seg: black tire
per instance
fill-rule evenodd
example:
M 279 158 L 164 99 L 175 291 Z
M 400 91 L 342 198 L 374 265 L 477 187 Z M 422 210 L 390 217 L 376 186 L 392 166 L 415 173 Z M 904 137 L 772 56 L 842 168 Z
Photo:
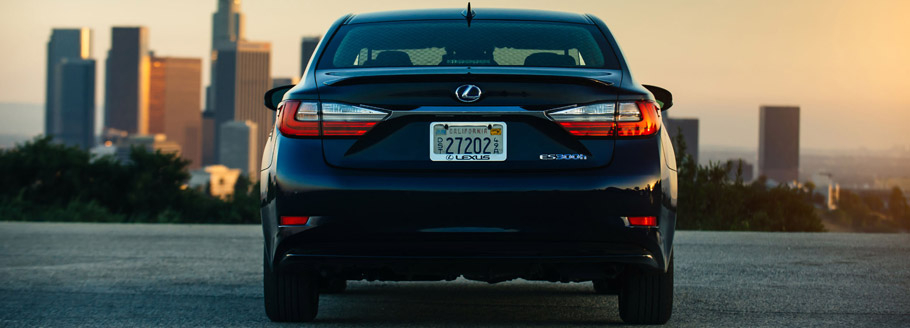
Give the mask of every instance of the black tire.
M 267 315 L 272 322 L 310 322 L 317 316 L 319 296 L 317 275 L 308 273 L 288 273 L 278 269 L 274 272 L 264 265 L 264 302 Z
M 325 278 L 320 282 L 319 291 L 322 294 L 336 294 L 341 293 L 345 291 L 347 286 L 347 280 L 335 278 Z
M 620 289 L 619 298 L 619 311 L 621 319 L 626 323 L 635 324 L 665 324 L 670 318 L 672 313 L 673 295 L 673 262 L 672 257 L 667 272 L 662 272 L 650 270 L 629 270 Z
M 619 291 L 618 282 L 614 279 L 599 279 L 593 281 L 593 286 L 595 293 L 605 295 L 617 295 Z

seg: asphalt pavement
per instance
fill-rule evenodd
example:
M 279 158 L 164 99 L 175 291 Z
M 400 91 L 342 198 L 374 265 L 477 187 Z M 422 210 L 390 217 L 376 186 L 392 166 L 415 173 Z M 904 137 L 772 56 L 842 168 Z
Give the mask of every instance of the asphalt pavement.
M 261 280 L 262 239 L 260 226 L 24 223 L 0 222 L 0 327 L 38 326 L 69 327 L 239 326 L 390 327 L 471 326 L 493 327 L 606 326 L 622 325 L 616 308 L 617 297 L 594 294 L 590 283 L 561 284 L 518 280 L 496 284 L 467 281 L 400 283 L 376 282 L 352 282 L 344 294 L 322 296 L 317 321 L 306 325 L 270 323 L 263 311 Z M 710 232 L 678 231 L 675 247 L 676 266 L 674 312 L 668 326 L 716 327 L 763 326 L 829 327 L 834 326 L 910 327 L 910 234 L 788 233 Z

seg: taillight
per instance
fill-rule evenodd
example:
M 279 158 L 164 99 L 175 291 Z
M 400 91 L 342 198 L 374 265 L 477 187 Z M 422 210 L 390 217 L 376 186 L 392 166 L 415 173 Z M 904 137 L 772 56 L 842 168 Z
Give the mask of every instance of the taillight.
M 359 136 L 364 134 L 380 121 L 384 119 L 388 114 L 385 112 L 350 105 L 333 103 L 322 103 L 322 112 L 323 136 Z
M 350 105 L 334 103 L 307 102 L 296 100 L 286 100 L 279 106 L 280 122 L 279 129 L 281 133 L 288 136 L 307 137 L 330 136 L 361 136 L 389 114 L 381 111 Z
M 616 132 L 618 137 L 648 136 L 657 133 L 660 126 L 660 120 L 657 107 L 652 101 L 638 101 L 634 103 L 620 103 L 620 109 L 617 114 L 617 127 Z
M 559 124 L 571 134 L 582 137 L 603 137 L 618 136 L 622 137 L 647 136 L 655 134 L 660 127 L 660 119 L 656 105 L 650 101 L 638 101 L 634 102 L 606 103 L 588 105 L 561 110 L 548 113 L 549 117 Z
M 320 136 L 320 131 L 318 109 L 318 104 L 314 102 L 303 102 L 296 100 L 287 100 L 279 104 L 280 118 L 279 130 L 282 134 L 290 136 Z

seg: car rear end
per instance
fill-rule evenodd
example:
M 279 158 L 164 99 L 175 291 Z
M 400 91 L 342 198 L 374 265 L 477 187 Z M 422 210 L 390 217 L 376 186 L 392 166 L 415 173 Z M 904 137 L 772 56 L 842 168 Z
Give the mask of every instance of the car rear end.
M 492 282 L 518 278 L 555 281 L 614 281 L 629 272 L 667 272 L 671 267 L 672 240 L 675 223 L 675 158 L 661 123 L 661 110 L 648 91 L 633 82 L 619 50 L 604 24 L 591 16 L 562 14 L 517 20 L 514 11 L 487 11 L 467 20 L 442 11 L 413 15 L 376 14 L 341 18 L 320 45 L 301 83 L 285 95 L 276 114 L 276 126 L 263 157 L 263 228 L 266 242 L 265 271 L 297 272 L 324 280 L 449 280 L 459 276 Z

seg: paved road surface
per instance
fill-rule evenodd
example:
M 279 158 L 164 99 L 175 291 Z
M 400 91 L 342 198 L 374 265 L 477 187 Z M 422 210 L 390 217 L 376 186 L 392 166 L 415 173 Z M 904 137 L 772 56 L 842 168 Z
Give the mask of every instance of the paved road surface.
M 31 326 L 102 326 L 117 327 L 146 326 L 300 326 L 271 324 L 263 313 L 261 287 L 261 234 L 259 226 L 14 223 L 0 222 L 0 327 Z M 676 245 L 676 291 L 674 314 L 668 326 L 726 327 L 741 326 L 843 326 L 910 327 L 910 235 L 880 234 L 679 232 Z M 617 297 L 594 295 L 589 284 L 557 284 L 517 281 L 492 285 L 458 279 L 454 282 L 424 283 L 353 283 L 345 294 L 323 296 L 315 327 L 348 327 L 507 326 L 512 327 L 621 325 L 616 308 Z

